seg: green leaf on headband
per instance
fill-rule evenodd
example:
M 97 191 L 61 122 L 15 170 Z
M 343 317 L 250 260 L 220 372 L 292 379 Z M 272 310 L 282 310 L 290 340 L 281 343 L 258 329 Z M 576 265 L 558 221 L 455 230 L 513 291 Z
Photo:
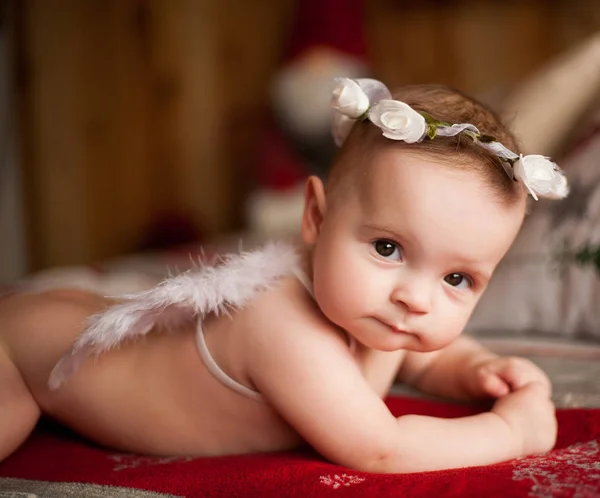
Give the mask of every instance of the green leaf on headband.
M 428 113 L 424 111 L 418 111 L 424 118 L 427 124 L 430 124 L 435 122 L 435 119 Z
M 464 130 L 463 130 L 459 136 L 462 135 L 464 135 L 468 137 L 474 141 L 478 138 L 478 135 L 474 132 L 472 130 L 466 129 Z
M 490 135 L 481 134 L 479 137 L 479 141 L 484 143 L 488 143 L 495 142 L 498 140 L 496 138 Z
M 428 124 L 427 126 L 426 133 L 429 138 L 433 140 L 437 134 L 437 126 L 433 124 Z

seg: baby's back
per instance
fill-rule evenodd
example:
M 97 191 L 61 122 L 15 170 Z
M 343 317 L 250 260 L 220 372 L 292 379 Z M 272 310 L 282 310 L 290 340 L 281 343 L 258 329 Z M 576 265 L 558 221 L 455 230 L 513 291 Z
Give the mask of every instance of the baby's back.
M 23 307 L 23 313 L 34 309 L 20 330 L 2 338 L 43 411 L 93 441 L 119 450 L 152 454 L 187 455 L 229 454 L 286 449 L 298 445 L 301 439 L 276 413 L 268 404 L 242 396 L 225 386 L 209 372 L 198 354 L 195 326 L 170 333 L 152 332 L 142 339 L 130 342 L 97 358 L 89 358 L 75 375 L 54 392 L 47 387 L 48 376 L 56 361 L 68 350 L 79 333 L 86 318 L 107 306 L 107 300 L 94 295 L 72 291 L 56 291 L 43 294 L 16 297 L 15 305 Z M 248 383 L 244 373 L 243 346 L 235 337 L 249 331 L 241 318 L 232 320 L 226 316 L 206 321 L 204 328 L 207 346 L 222 369 L 239 382 Z

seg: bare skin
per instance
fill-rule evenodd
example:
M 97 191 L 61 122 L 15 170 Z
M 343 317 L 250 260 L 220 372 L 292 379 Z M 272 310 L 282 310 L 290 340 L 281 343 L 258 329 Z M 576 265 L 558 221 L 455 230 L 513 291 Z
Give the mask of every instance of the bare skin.
M 81 331 L 82 320 L 109 304 L 106 299 L 81 291 L 50 291 L 43 294 L 15 295 L 0 302 L 0 323 L 18 322 L 19 327 L 2 329 L 2 361 L 0 365 L 3 399 L 2 431 L 14 437 L 2 439 L 1 454 L 5 458 L 26 439 L 42 411 L 96 443 L 119 450 L 155 455 L 218 455 L 272 451 L 291 449 L 303 444 L 304 438 L 269 405 L 245 398 L 225 387 L 208 372 L 198 356 L 193 328 L 172 334 L 152 333 L 142 340 L 106 354 L 98 360 L 91 358 L 61 390 L 48 390 L 47 380 L 52 367 Z M 214 320 L 205 327 L 205 337 L 211 351 L 223 370 L 245 385 L 253 386 L 251 370 L 242 353 L 246 347 L 256 348 L 248 339 L 252 334 L 242 316 L 232 322 L 226 317 Z M 338 331 L 330 330 L 327 336 L 318 338 L 344 359 L 343 364 L 355 363 L 376 397 L 385 395 L 406 355 L 405 351 L 388 352 L 372 351 L 360 346 L 352 358 L 345 339 Z M 289 298 L 304 294 L 304 290 L 295 280 L 289 280 L 276 290 L 266 294 L 252 306 L 239 314 L 261 314 L 261 307 L 285 306 Z M 518 402 L 530 410 L 543 412 L 549 402 L 542 389 L 532 390 L 527 400 L 503 399 L 505 405 Z M 493 438 L 490 428 L 495 427 L 502 436 L 511 435 L 501 418 L 484 421 L 468 416 L 471 431 L 480 421 L 487 442 Z M 473 358 L 487 354 L 467 339 L 454 346 Z M 413 375 L 417 372 L 406 362 L 402 371 L 404 375 Z M 514 450 L 506 446 L 503 457 L 510 458 Z M 236 344 L 238 351 L 227 348 L 226 344 Z M 304 305 L 311 308 L 315 305 L 306 298 Z M 316 406 L 306 405 L 309 412 Z
M 2 404 L 15 414 L 7 421 L 18 434 L 12 441 L 6 441 L 1 453 L 8 453 L 28 435 L 42 411 L 95 442 L 112 448 L 148 454 L 171 455 L 243 453 L 284 449 L 299 445 L 300 438 L 269 405 L 245 398 L 226 388 L 208 372 L 199 357 L 192 328 L 171 334 L 152 333 L 142 340 L 130 343 L 97 359 L 91 358 L 71 380 L 58 390 L 48 389 L 48 379 L 51 369 L 81 331 L 84 319 L 108 306 L 108 299 L 81 291 L 51 291 L 37 295 L 13 295 L 0 303 L 0 321 L 8 326 L 2 328 L 2 349 L 1 378 L 15 393 Z M 211 351 L 223 370 L 239 381 L 248 384 L 248 373 L 242 354 L 248 331 L 241 320 L 217 319 L 205 325 L 205 337 Z M 235 344 L 235 349 L 222 350 L 227 343 Z
M 262 393 L 264 403 L 237 394 L 211 376 L 198 355 L 193 327 L 168 334 L 154 331 L 144 338 L 90 360 L 56 392 L 46 387 L 51 369 L 81 331 L 86 318 L 111 304 L 106 299 L 87 293 L 68 291 L 13 295 L 0 302 L 0 461 L 16 449 L 29 434 L 42 411 L 99 444 L 121 450 L 150 454 L 189 455 L 218 455 L 291 449 L 306 442 L 331 461 L 355 469 L 372 472 L 409 472 L 488 464 L 528 454 L 549 451 L 556 439 L 556 425 L 547 376 L 532 363 L 512 358 L 499 358 L 460 334 L 491 273 L 512 242 L 522 220 L 524 205 L 508 207 L 491 202 L 481 185 L 464 174 L 444 174 L 439 165 L 412 158 L 396 164 L 393 155 L 374 158 L 369 179 L 341 205 L 328 201 L 323 185 L 314 177 L 308 182 L 302 232 L 315 293 L 314 300 L 295 278 L 282 279 L 274 289 L 260 293 L 248 306 L 230 316 L 210 319 L 204 323 L 206 343 L 217 364 L 233 379 Z M 433 394 L 463 398 L 499 398 L 490 412 L 457 419 L 441 419 L 412 415 L 394 418 L 382 400 L 395 377 Z M 354 355 L 348 347 L 347 333 L 359 343 Z M 452 223 L 460 218 L 460 231 Z

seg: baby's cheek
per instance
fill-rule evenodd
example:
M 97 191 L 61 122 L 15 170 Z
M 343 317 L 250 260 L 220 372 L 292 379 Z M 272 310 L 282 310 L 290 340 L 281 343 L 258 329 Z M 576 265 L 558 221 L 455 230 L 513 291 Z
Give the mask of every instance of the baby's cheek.
M 343 289 L 332 280 L 332 276 L 326 272 L 319 275 L 315 274 L 315 279 L 313 283 L 314 287 L 314 297 L 319 307 L 328 319 L 337 323 L 339 319 L 340 310 L 343 309 L 345 298 Z
M 432 339 L 431 350 L 437 350 L 449 345 L 461 335 L 467 322 L 467 318 L 462 313 L 460 316 L 446 317 L 446 319 L 438 319 L 436 325 L 437 334 L 432 334 Z
M 360 314 L 360 310 L 364 309 L 366 296 L 362 295 L 357 286 L 348 284 L 345 278 L 340 278 L 340 275 L 328 275 L 323 275 L 324 279 L 320 281 L 316 279 L 314 287 L 315 298 L 319 307 L 323 313 L 330 321 L 343 328 L 347 328 L 354 317 Z

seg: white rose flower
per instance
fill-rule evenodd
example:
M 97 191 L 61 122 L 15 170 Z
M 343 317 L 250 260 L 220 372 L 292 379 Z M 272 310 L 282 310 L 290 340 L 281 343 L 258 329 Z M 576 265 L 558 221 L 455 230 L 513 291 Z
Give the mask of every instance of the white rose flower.
M 513 166 L 515 178 L 522 183 L 529 191 L 536 201 L 538 196 L 553 199 L 558 199 L 566 197 L 568 193 L 568 187 L 567 180 L 561 169 L 554 163 L 544 156 L 540 155 L 530 155 L 524 156 L 521 154 L 519 159 Z
M 349 118 L 357 119 L 361 116 L 368 110 L 370 103 L 367 95 L 356 81 L 348 78 L 335 78 L 335 86 L 332 93 L 331 102 L 331 107 Z
M 369 110 L 369 119 L 377 126 L 382 129 L 383 135 L 388 138 L 395 140 L 401 140 L 407 143 L 413 143 L 418 142 L 424 137 L 427 125 L 424 117 L 405 103 L 394 100 L 382 100 Z

